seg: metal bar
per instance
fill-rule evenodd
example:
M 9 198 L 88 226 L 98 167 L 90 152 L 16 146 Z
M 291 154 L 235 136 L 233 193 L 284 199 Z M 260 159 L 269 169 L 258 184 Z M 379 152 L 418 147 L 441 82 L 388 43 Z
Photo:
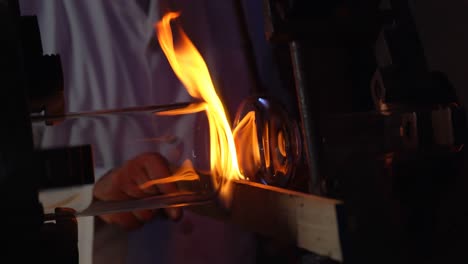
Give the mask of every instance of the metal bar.
M 195 102 L 181 102 L 183 103 L 178 103 L 162 105 L 156 105 L 137 107 L 132 107 L 116 109 L 95 111 L 88 112 L 70 113 L 62 115 L 48 115 L 32 116 L 31 118 L 32 122 L 55 121 L 73 118 L 86 117 L 91 117 L 100 115 L 117 114 L 128 113 L 149 112 L 153 113 L 183 108 Z
M 234 180 L 231 187 L 232 199 L 227 210 L 219 205 L 211 204 L 189 207 L 193 212 L 222 221 L 237 225 L 246 230 L 304 249 L 322 256 L 325 256 L 337 261 L 343 261 L 341 238 L 343 234 L 342 223 L 340 219 L 340 211 L 343 205 L 341 201 L 261 184 L 242 180 Z
M 93 203 L 83 211 L 75 213 L 77 217 L 86 216 L 94 216 L 106 214 L 131 211 L 147 209 L 156 209 L 176 207 L 180 207 L 206 204 L 215 202 L 217 196 L 212 194 L 209 195 L 188 192 L 184 193 L 177 193 L 165 195 L 159 195 L 151 197 L 133 200 L 117 201 L 98 201 Z
M 303 139 L 303 150 L 305 154 L 305 162 L 308 168 L 308 172 L 310 176 L 309 188 L 312 194 L 320 195 L 321 191 L 320 174 L 318 156 L 318 147 L 320 143 L 319 137 L 316 132 L 315 116 L 311 116 L 312 110 L 308 102 L 309 94 L 307 82 L 303 66 L 300 49 L 300 44 L 296 41 L 292 41 L 289 45 L 296 89 L 297 98 L 301 121 L 302 126 L 301 127 Z

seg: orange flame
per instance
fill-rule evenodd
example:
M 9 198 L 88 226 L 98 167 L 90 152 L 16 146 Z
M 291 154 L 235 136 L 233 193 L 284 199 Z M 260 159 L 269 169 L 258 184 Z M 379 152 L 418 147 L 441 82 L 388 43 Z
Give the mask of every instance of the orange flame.
M 198 180 L 198 176 L 196 172 L 194 171 L 193 166 L 190 160 L 186 160 L 178 170 L 171 176 L 163 178 L 158 179 L 150 180 L 140 185 L 140 189 L 145 189 L 150 187 L 154 185 L 171 183 L 181 181 L 187 181 Z
M 224 199 L 229 199 L 227 184 L 230 180 L 243 178 L 239 168 L 235 144 L 230 124 L 221 101 L 215 89 L 205 62 L 196 48 L 181 28 L 180 31 L 180 41 L 177 46 L 174 46 L 173 36 L 170 22 L 179 16 L 179 13 L 171 12 L 163 16 L 162 20 L 155 25 L 159 42 L 162 49 L 175 73 L 184 85 L 189 94 L 193 97 L 203 102 L 193 104 L 185 108 L 158 113 L 160 115 L 173 115 L 186 114 L 205 111 L 209 123 L 210 143 L 210 167 L 212 175 L 218 180 L 222 179 L 221 184 L 220 194 Z M 148 187 L 155 183 L 147 183 L 144 187 Z

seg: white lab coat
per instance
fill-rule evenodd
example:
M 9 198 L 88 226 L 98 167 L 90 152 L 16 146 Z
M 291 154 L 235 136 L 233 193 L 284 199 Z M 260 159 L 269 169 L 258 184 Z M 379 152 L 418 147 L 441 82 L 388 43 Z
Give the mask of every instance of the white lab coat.
M 41 32 L 44 53 L 60 53 L 64 73 L 66 105 L 67 111 L 72 112 L 146 105 L 163 104 L 188 101 L 190 97 L 175 77 L 164 56 L 155 44 L 153 24 L 159 19 L 159 1 L 138 1 L 70 0 L 56 1 L 20 0 L 22 15 L 37 15 Z M 149 117 L 120 116 L 114 117 L 91 118 L 66 121 L 57 127 L 45 128 L 35 142 L 40 148 L 85 144 L 93 144 L 96 180 L 106 171 L 145 151 L 158 151 L 167 157 L 171 163 L 178 164 L 184 159 L 193 155 L 203 142 L 203 138 L 196 138 L 193 133 L 198 125 L 196 117 L 192 116 L 155 120 Z M 250 236 L 231 226 L 186 212 L 182 221 L 175 223 L 158 219 L 129 235 L 127 261 L 133 263 L 233 263 L 253 261 L 255 248 Z M 224 97 L 231 99 L 226 103 L 232 113 L 239 101 L 246 96 L 249 90 L 247 74 L 238 37 L 226 27 L 225 36 L 219 34 L 219 29 L 213 30 L 207 9 L 214 9 L 219 12 L 225 11 L 225 16 L 216 13 L 216 19 L 232 21 L 232 7 L 217 3 L 210 6 L 209 1 L 181 1 L 180 6 L 189 26 L 187 30 L 207 61 L 216 83 L 225 86 Z M 46 207 L 66 201 L 64 205 L 80 210 L 88 206 L 92 198 L 92 185 L 70 189 L 42 192 L 40 198 Z M 92 263 L 93 218 L 79 218 L 79 239 L 80 263 Z M 140 139 L 160 137 L 172 135 L 177 140 L 148 142 Z M 76 198 L 70 201 L 66 199 L 77 194 Z

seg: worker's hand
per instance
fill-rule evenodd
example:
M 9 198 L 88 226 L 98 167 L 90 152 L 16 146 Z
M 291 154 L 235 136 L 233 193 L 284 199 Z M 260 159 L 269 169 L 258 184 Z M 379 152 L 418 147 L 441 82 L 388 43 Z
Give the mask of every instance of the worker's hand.
M 143 190 L 138 186 L 150 180 L 171 176 L 170 171 L 166 159 L 159 154 L 155 153 L 144 153 L 127 162 L 122 166 L 111 171 L 105 175 L 95 184 L 94 191 L 94 197 L 99 200 L 106 201 L 129 200 L 127 199 L 141 198 L 159 194 L 164 194 L 177 191 L 176 185 L 170 184 L 163 184 L 156 186 L 152 186 Z M 127 230 L 131 230 L 140 227 L 146 222 L 152 219 L 156 212 L 153 210 L 142 210 L 138 211 L 110 214 L 100 216 L 106 223 L 119 225 Z M 165 210 L 170 219 L 177 220 L 181 215 L 181 210 L 178 208 L 171 208 Z

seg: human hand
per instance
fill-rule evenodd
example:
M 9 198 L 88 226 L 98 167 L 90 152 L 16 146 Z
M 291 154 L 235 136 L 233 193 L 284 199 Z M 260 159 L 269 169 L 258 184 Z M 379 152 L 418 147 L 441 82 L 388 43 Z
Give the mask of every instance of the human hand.
M 122 166 L 109 172 L 96 182 L 94 189 L 94 197 L 99 200 L 106 201 L 114 201 L 148 197 L 154 195 L 172 193 L 178 190 L 174 184 L 162 184 L 143 189 L 138 186 L 148 181 L 170 176 L 170 172 L 167 160 L 158 153 L 144 153 L 127 162 Z M 137 211 L 100 215 L 101 219 L 110 224 L 115 224 L 127 230 L 132 230 L 140 227 L 154 217 L 156 211 L 152 210 L 141 210 Z M 181 217 L 181 208 L 169 208 L 165 210 L 170 219 L 176 220 Z

